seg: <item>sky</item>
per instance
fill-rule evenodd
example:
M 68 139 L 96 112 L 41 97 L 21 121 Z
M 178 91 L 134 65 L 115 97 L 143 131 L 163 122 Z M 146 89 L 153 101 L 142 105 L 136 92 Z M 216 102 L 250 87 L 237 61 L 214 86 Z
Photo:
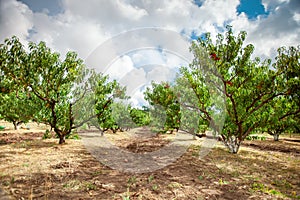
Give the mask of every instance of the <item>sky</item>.
M 104 72 L 117 79 L 129 88 L 129 94 L 135 96 L 134 105 L 142 104 L 143 98 L 143 89 L 153 80 L 157 82 L 162 81 L 169 81 L 174 79 L 179 66 L 187 65 L 191 59 L 188 54 L 188 47 L 191 41 L 209 31 L 214 39 L 218 33 L 224 34 L 226 25 L 231 25 L 236 34 L 241 31 L 247 31 L 246 44 L 251 43 L 255 46 L 254 55 L 263 58 L 275 58 L 277 48 L 281 46 L 295 46 L 300 44 L 300 0 L 84 0 L 0 0 L 0 43 L 3 43 L 5 38 L 15 35 L 19 37 L 22 43 L 26 44 L 30 41 L 36 42 L 45 41 L 48 46 L 63 56 L 69 51 L 76 51 L 81 59 L 86 61 L 88 67 L 95 68 L 100 72 Z

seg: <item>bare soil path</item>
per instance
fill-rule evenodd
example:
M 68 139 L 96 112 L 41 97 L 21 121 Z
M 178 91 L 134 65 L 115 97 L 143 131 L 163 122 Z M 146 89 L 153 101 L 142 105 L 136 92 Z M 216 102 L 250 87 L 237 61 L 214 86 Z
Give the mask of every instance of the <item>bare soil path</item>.
M 158 136 L 148 128 L 145 127 L 133 129 L 123 134 L 122 140 L 119 138 L 112 138 L 111 135 L 99 137 L 100 133 L 96 131 L 94 132 L 85 131 L 80 133 L 81 138 L 83 143 L 87 149 L 99 162 L 104 163 L 111 168 L 116 169 L 119 171 L 131 173 L 141 173 L 152 172 L 162 168 L 174 162 L 184 154 L 189 146 L 193 139 L 192 135 L 182 134 L 178 133 L 172 138 L 167 139 L 166 137 Z

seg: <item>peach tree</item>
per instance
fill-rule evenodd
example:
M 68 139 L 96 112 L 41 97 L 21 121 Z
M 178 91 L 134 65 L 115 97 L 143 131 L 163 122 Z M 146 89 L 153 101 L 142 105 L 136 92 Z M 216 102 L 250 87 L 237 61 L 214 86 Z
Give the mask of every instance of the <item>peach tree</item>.
M 178 130 L 179 129 L 181 116 L 180 105 L 177 98 L 176 94 L 172 88 L 169 83 L 167 83 L 163 82 L 159 84 L 152 82 L 151 87 L 148 87 L 144 93 L 145 97 L 145 101 L 146 99 L 155 111 L 152 113 L 155 113 L 156 111 L 157 117 L 151 116 L 151 120 L 155 121 L 157 121 L 153 123 L 164 123 L 163 125 L 159 125 L 157 126 L 162 126 L 162 132 L 166 132 L 170 130 L 172 133 L 174 129 Z
M 236 36 L 233 32 L 231 27 L 227 25 L 227 31 L 225 36 L 218 34 L 215 42 L 213 42 L 209 33 L 206 34 L 204 38 L 200 38 L 191 44 L 191 51 L 194 55 L 194 61 L 187 67 L 180 68 L 182 75 L 187 81 L 197 97 L 197 108 L 205 120 L 220 134 L 220 138 L 231 153 L 237 153 L 241 143 L 249 134 L 264 123 L 265 119 L 261 114 L 268 106 L 274 98 L 282 96 L 288 93 L 288 88 L 281 87 L 279 91 L 277 82 L 281 83 L 281 77 L 277 75 L 284 73 L 281 68 L 275 70 L 271 68 L 271 60 L 264 60 L 262 63 L 259 58 L 252 59 L 252 55 L 254 48 L 253 44 L 243 45 L 246 37 L 246 32 L 241 32 Z M 210 99 L 211 94 L 213 90 L 217 90 L 223 94 L 226 107 L 225 111 L 225 119 L 223 127 L 219 126 L 213 116 L 213 105 Z M 208 85 L 212 85 L 214 88 L 209 90 Z M 208 56 L 210 61 L 206 62 Z M 215 84 L 217 81 L 222 84 Z
M 285 91 L 285 95 L 274 98 L 273 100 L 264 111 L 262 114 L 266 117 L 262 130 L 274 136 L 274 140 L 278 141 L 280 134 L 288 132 L 299 132 L 298 126 L 299 122 L 300 114 L 300 66 L 299 62 L 300 58 L 300 47 L 294 47 L 292 46 L 288 48 L 284 47 L 278 48 L 278 54 L 276 58 L 276 62 L 273 64 L 273 68 L 278 71 L 275 84 L 277 92 Z
M 75 52 L 68 52 L 62 61 L 58 53 L 52 52 L 50 48 L 46 46 L 45 42 L 41 42 L 37 44 L 30 42 L 28 46 L 28 52 L 16 36 L 6 40 L 1 46 L 1 71 L 6 78 L 11 80 L 11 84 L 22 88 L 43 102 L 43 108 L 39 110 L 37 121 L 50 125 L 59 138 L 59 144 L 65 143 L 65 137 L 71 133 L 71 131 L 81 126 L 92 119 L 101 115 L 95 107 L 109 101 L 114 97 L 114 93 L 118 83 L 111 84 L 107 76 L 104 76 L 86 68 L 81 60 Z

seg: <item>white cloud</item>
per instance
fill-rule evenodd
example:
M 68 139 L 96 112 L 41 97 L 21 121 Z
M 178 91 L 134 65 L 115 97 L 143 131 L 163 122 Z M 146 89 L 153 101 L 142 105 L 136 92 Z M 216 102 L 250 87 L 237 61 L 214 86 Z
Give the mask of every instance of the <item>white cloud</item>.
M 137 90 L 132 96 L 132 97 L 129 101 L 133 107 L 141 107 L 141 105 L 142 105 L 146 106 L 150 104 L 146 101 L 145 102 L 144 95 L 144 90 Z
M 266 10 L 275 10 L 280 7 L 278 6 L 282 4 L 282 3 L 286 3 L 290 1 L 288 0 L 262 0 L 262 3 L 263 5 Z
M 189 59 L 181 57 L 182 56 L 175 54 L 177 53 L 171 52 L 164 52 L 166 51 L 163 52 L 165 59 L 165 64 L 167 67 L 174 68 L 178 68 L 182 66 L 187 66 L 192 60 L 192 58 Z
M 175 69 L 172 69 L 166 66 L 162 65 L 157 65 L 159 66 L 154 67 L 147 75 L 146 77 L 149 82 L 153 81 L 152 80 L 157 83 L 164 82 L 169 82 L 175 79 L 176 73 Z
M 12 36 L 15 35 L 20 38 L 21 42 L 25 42 L 27 37 L 29 36 L 29 31 L 33 26 L 32 17 L 33 14 L 31 10 L 24 4 L 18 1 L 5 0 L 1 0 L 0 3 L 0 41 L 3 41 L 4 39 Z
M 137 6 L 132 6 L 134 5 L 127 4 L 123 1 L 117 0 L 116 3 L 118 5 L 116 5 L 119 9 L 123 16 L 129 19 L 134 20 L 138 20 L 142 17 L 148 15 L 148 13 L 143 9 L 138 8 Z
M 120 81 L 119 81 L 121 85 L 126 86 L 127 90 L 126 91 L 128 96 L 130 96 L 132 95 L 147 83 L 146 74 L 144 70 L 140 68 L 140 69 L 133 68 L 130 72 L 126 73 Z
M 293 17 L 293 18 L 298 24 L 300 27 L 300 13 L 295 13 Z
M 139 50 L 134 52 L 132 56 L 131 56 L 134 63 L 137 67 L 147 64 L 163 64 L 165 63 L 163 59 L 163 55 L 157 50 L 153 49 L 147 49 L 143 50 Z
M 159 1 L 139 0 L 118 0 L 114 1 L 106 0 L 99 1 L 95 0 L 84 1 L 78 0 L 62 0 L 61 4 L 63 12 L 56 15 L 50 15 L 46 12 L 39 13 L 31 11 L 25 4 L 15 0 L 2 0 L 0 8 L 0 40 L 13 35 L 20 37 L 22 42 L 26 40 L 37 42 L 41 40 L 46 41 L 49 46 L 63 55 L 70 50 L 78 52 L 79 56 L 84 59 L 90 56 L 91 52 L 109 38 L 129 30 L 145 27 L 158 27 L 185 33 L 189 36 L 192 31 L 199 35 L 205 32 L 211 32 L 212 38 L 229 23 L 233 25 L 234 31 L 246 30 L 248 34 L 247 43 L 253 43 L 256 48 L 254 53 L 258 56 L 275 56 L 275 50 L 280 46 L 298 45 L 300 40 L 300 0 L 262 0 L 265 10 L 271 13 L 265 17 L 260 17 L 256 20 L 249 20 L 245 14 L 238 15 L 236 8 L 240 4 L 239 0 L 231 0 L 229 4 L 227 0 L 203 0 L 201 8 L 194 4 L 192 0 L 163 0 Z M 152 64 L 164 64 L 168 66 L 173 66 L 181 63 L 176 56 L 168 56 L 165 60 L 156 52 L 149 53 L 139 52 L 141 49 L 136 49 L 135 55 L 131 57 L 131 63 L 127 59 L 121 61 L 123 66 L 132 66 L 124 69 L 129 70 L 134 66 L 141 65 L 148 60 L 152 60 Z M 159 35 L 139 35 L 128 43 L 120 44 L 119 48 L 143 45 L 153 47 L 159 42 L 174 50 L 188 49 L 174 38 L 159 40 Z M 98 58 L 116 58 L 120 55 L 115 44 L 109 50 L 100 52 Z M 101 67 L 102 61 L 92 63 L 92 67 Z M 118 71 L 116 77 L 122 72 Z M 177 54 L 183 54 L 184 50 Z
M 245 15 L 241 15 L 234 20 L 232 24 L 236 32 L 240 30 L 246 30 L 248 33 L 246 42 L 254 44 L 255 48 L 255 55 L 264 58 L 274 58 L 276 55 L 276 51 L 278 47 L 285 46 L 294 46 L 299 45 L 300 37 L 300 25 L 298 20 L 297 22 L 297 17 L 300 13 L 300 5 L 300 1 L 296 0 L 284 1 L 286 0 L 264 0 L 263 3 L 264 7 L 271 13 L 266 17 L 262 17 L 255 21 L 250 21 L 245 18 Z
M 240 2 L 239 0 L 231 0 L 229 4 L 227 0 L 203 0 L 201 8 L 194 4 L 192 0 L 163 0 L 159 1 L 139 0 L 104 0 L 100 1 L 96 0 L 83 1 L 79 0 L 61 0 L 62 12 L 51 16 L 45 8 L 43 12 L 34 12 L 24 4 L 16 0 L 0 0 L 0 40 L 16 34 L 25 45 L 27 41 L 38 42 L 42 40 L 49 46 L 63 55 L 70 50 L 78 52 L 80 58 L 86 59 L 87 66 L 95 68 L 100 72 L 106 72 L 113 78 L 120 80 L 123 85 L 127 85 L 129 94 L 134 94 L 132 101 L 136 106 L 143 101 L 143 92 L 139 89 L 143 86 L 149 85 L 152 79 L 156 82 L 165 81 L 170 81 L 175 77 L 176 67 L 188 64 L 182 59 L 191 60 L 188 48 L 190 44 L 179 37 L 182 32 L 189 36 L 193 32 L 199 35 L 209 31 L 214 40 L 217 33 L 224 31 L 225 25 L 231 24 L 236 33 L 242 30 L 248 31 L 246 43 L 254 43 L 256 56 L 269 57 L 275 57 L 277 48 L 281 46 L 299 45 L 300 37 L 300 0 L 262 0 L 262 3 L 269 15 L 250 21 L 244 13 L 238 14 L 236 9 Z M 126 35 L 126 31 L 146 27 L 156 27 L 174 31 L 173 33 L 168 32 L 138 31 Z
M 125 55 L 126 56 L 123 56 L 118 59 L 113 63 L 109 67 L 104 73 L 109 75 L 110 77 L 110 78 L 118 80 L 122 79 L 127 73 L 131 72 L 134 68 L 133 62 L 132 61 L 130 57 Z

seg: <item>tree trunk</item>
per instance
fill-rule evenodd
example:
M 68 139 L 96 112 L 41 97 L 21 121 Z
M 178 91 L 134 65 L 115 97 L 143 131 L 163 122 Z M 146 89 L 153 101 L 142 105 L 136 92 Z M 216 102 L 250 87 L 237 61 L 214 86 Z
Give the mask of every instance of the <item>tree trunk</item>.
M 59 144 L 64 144 L 65 142 L 65 135 L 63 135 L 59 134 Z
M 240 143 L 235 144 L 234 142 L 233 144 L 229 144 L 229 146 L 228 147 L 230 152 L 234 154 L 237 154 L 239 150 L 240 144 Z
M 14 130 L 18 130 L 18 123 L 14 121 L 13 123 L 14 127 Z
M 274 137 L 274 141 L 279 141 L 279 134 L 274 134 L 273 137 Z
M 230 153 L 237 154 L 239 150 L 241 142 L 239 139 L 234 137 L 235 138 L 226 138 L 225 141 L 223 137 L 223 141 L 226 146 L 230 152 Z

